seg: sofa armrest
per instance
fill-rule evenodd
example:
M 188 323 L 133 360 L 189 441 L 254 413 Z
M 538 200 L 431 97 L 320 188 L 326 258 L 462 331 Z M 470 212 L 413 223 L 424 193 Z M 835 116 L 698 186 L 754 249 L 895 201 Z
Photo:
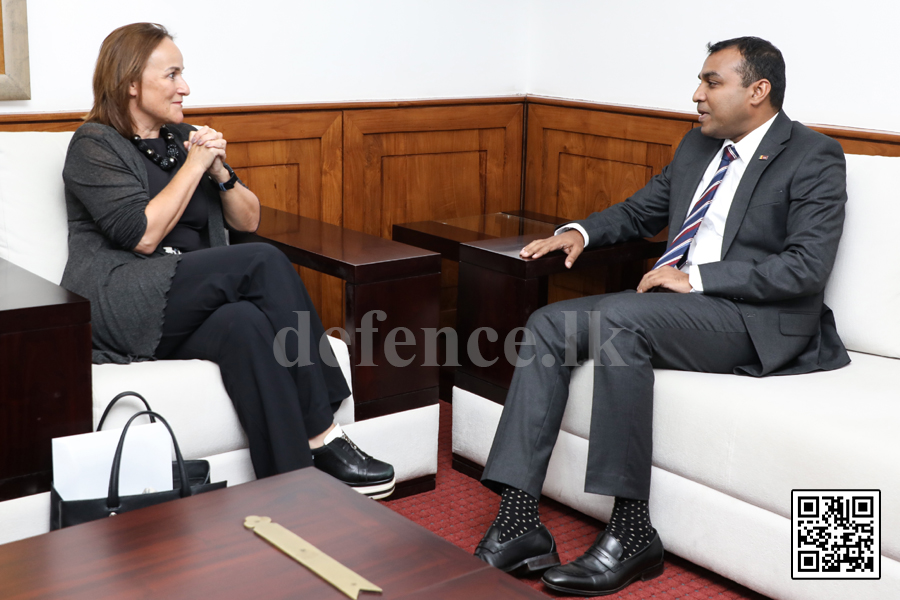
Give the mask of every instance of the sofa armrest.
M 232 233 L 233 243 L 260 242 L 269 243 L 282 250 L 293 263 L 343 279 L 345 283 L 345 330 L 350 336 L 352 386 L 357 421 L 436 403 L 438 398 L 438 366 L 424 366 L 428 339 L 424 329 L 438 329 L 441 259 L 439 254 L 267 207 L 262 207 L 260 227 L 255 233 Z M 400 350 L 401 359 L 416 357 L 408 366 L 392 365 L 385 354 L 387 333 L 402 327 L 411 331 L 415 343 Z
M 90 305 L 88 301 L 4 259 L 0 259 L 0 501 L 50 490 L 52 468 L 50 440 L 55 437 L 91 432 L 92 426 Z

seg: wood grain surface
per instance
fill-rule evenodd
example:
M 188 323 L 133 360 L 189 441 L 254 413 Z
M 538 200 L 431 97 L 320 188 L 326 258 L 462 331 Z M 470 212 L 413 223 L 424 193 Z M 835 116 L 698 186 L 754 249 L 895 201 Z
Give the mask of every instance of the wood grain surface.
M 316 470 L 310 468 L 176 501 L 0 546 L 0 597 L 7 599 L 60 598 L 94 600 L 110 598 L 248 598 L 313 598 L 320 600 L 347 598 L 335 589 L 242 526 L 245 516 L 267 516 L 382 588 L 384 595 L 361 594 L 360 598 L 457 598 L 462 597 L 543 598 L 529 587 L 492 568 L 430 532 Z

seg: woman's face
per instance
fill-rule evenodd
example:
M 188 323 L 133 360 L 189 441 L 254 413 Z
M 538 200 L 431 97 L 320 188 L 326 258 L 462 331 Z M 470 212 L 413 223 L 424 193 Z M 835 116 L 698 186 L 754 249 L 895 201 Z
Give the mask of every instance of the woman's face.
M 181 123 L 183 119 L 182 100 L 190 93 L 190 89 L 182 75 L 183 67 L 183 58 L 181 52 L 171 39 L 165 38 L 150 55 L 139 83 L 133 81 L 130 87 L 130 111 L 136 126 L 136 134 L 143 138 L 158 137 L 159 128 L 168 123 Z

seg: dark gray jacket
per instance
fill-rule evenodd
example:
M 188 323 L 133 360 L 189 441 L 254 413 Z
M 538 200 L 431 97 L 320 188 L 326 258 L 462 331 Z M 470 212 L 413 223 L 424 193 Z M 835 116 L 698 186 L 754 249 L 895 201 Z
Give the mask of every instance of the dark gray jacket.
M 91 303 L 93 358 L 94 363 L 125 363 L 152 359 L 161 337 L 166 297 L 180 257 L 166 254 L 159 248 L 151 255 L 143 255 L 133 251 L 146 230 L 145 208 L 150 199 L 147 173 L 143 160 L 133 144 L 110 126 L 87 122 L 77 130 L 70 143 L 63 172 L 69 228 L 68 244 L 69 254 L 61 285 L 65 288 L 89 299 Z M 207 177 L 200 179 L 209 199 L 209 220 L 206 234 L 211 247 L 226 245 L 223 214 L 218 192 Z M 183 125 L 168 125 L 180 145 L 194 127 Z
M 736 303 L 762 363 L 738 368 L 738 372 L 756 376 L 772 374 L 792 374 L 839 368 L 851 361 L 837 333 L 832 312 L 823 302 L 825 286 L 832 269 L 843 227 L 846 192 L 846 172 L 843 152 L 838 142 L 790 119 L 781 111 L 758 147 L 756 156 L 750 157 L 726 220 L 721 260 L 699 266 L 705 294 L 728 298 Z M 670 242 L 679 231 L 703 174 L 723 142 L 705 136 L 696 127 L 684 137 L 671 163 L 631 198 L 579 222 L 588 232 L 591 247 L 657 234 L 668 225 Z

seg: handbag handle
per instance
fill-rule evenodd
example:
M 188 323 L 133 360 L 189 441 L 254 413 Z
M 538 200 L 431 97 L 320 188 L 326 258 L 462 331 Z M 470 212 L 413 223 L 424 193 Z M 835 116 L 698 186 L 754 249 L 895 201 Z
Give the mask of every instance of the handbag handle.
M 120 507 L 119 486 L 119 480 L 121 459 L 126 434 L 133 421 L 140 416 L 145 415 L 158 418 L 165 426 L 169 432 L 173 443 L 181 479 L 181 488 L 180 497 L 184 498 L 192 495 L 190 484 L 182 455 L 173 431 L 165 419 L 157 413 L 148 410 L 138 412 L 131 417 L 124 427 L 114 457 L 110 478 L 107 506 L 110 510 L 115 510 Z
M 97 431 L 100 431 L 111 409 L 116 403 L 120 399 L 124 397 L 131 396 L 135 397 L 141 400 L 146 408 L 147 412 L 152 410 L 148 402 L 144 397 L 137 393 L 132 391 L 125 391 L 115 396 L 106 407 L 101 417 L 97 427 Z M 151 423 L 155 423 L 155 418 L 151 413 L 150 418 Z

